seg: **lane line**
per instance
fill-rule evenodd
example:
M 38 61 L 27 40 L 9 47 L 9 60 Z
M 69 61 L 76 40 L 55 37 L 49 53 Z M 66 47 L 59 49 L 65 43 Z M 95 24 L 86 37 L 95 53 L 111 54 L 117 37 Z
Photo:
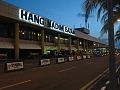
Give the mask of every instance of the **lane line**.
M 87 87 L 88 88 L 91 84 L 93 87 L 93 83 L 96 81 L 106 73 L 109 69 L 106 69 L 105 71 L 92 80 L 81 88 L 78 90 L 86 90 Z M 87 90 L 88 90 L 89 89 L 87 89 Z
M 104 90 L 108 87 L 107 86 L 110 82 L 111 81 L 106 81 L 105 86 L 104 86 L 99 90 Z
M 101 90 L 105 90 L 106 88 L 106 86 L 105 86 L 100 89 Z
M 110 82 L 111 81 L 108 81 L 104 84 L 108 85 Z
M 10 85 L 2 87 L 0 87 L 0 90 L 1 90 L 12 87 L 26 83 L 31 82 L 31 80 L 27 80 L 22 82 L 21 82 Z
M 30 69 L 35 70 L 42 68 L 40 67 L 35 67 Z
M 88 62 L 90 63 L 85 63 L 88 64 L 94 64 L 94 62 Z
M 58 71 L 59 72 L 61 73 L 62 72 L 68 71 L 73 69 L 77 67 L 72 67 L 70 68 L 69 68 Z
M 116 70 L 117 73 L 120 68 L 120 64 Z

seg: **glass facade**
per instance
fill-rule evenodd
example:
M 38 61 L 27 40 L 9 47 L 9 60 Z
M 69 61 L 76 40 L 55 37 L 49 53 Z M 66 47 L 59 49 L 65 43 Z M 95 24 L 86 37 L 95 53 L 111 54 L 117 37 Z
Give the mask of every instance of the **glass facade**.
M 77 39 L 72 38 L 71 41 L 72 46 L 73 45 L 77 45 Z
M 41 35 L 40 31 L 34 29 L 34 30 L 30 28 L 24 27 L 20 27 L 19 34 L 19 38 L 21 39 L 28 40 L 32 40 L 36 41 L 40 40 L 41 36 Z
M 39 29 L 35 27 L 27 26 L 20 25 L 19 28 L 19 39 L 28 40 L 38 41 L 42 41 L 41 38 L 42 40 L 41 31 L 42 29 L 41 28 Z M 15 36 L 14 38 L 15 34 L 14 36 L 15 32 L 15 23 L 11 23 L 0 21 L 0 37 L 9 38 L 13 38 L 14 40 Z M 89 41 L 81 38 L 78 39 L 77 37 L 71 36 L 71 45 L 77 46 L 78 45 L 77 43 L 78 41 L 76 40 L 79 40 L 79 46 L 82 46 L 82 48 L 86 49 L 83 47 L 90 48 L 94 45 L 93 41 Z M 58 43 L 58 36 L 59 36 L 57 32 L 53 32 L 48 30 L 45 30 L 44 35 L 44 42 L 53 43 L 55 43 L 57 45 L 56 43 Z M 31 53 L 37 53 L 41 54 L 42 53 L 41 49 L 37 50 L 39 49 L 20 49 L 20 58 L 30 58 Z M 69 42 L 69 36 L 60 33 L 60 44 L 65 44 L 62 46 L 67 46 L 68 48 Z M 15 55 L 12 53 L 14 53 L 14 49 L 6 49 L 8 48 L 2 49 L 2 47 L 0 52 L 3 53 L 7 54 L 8 56 L 8 58 L 14 58 Z M 66 52 L 66 51 L 69 52 L 69 50 L 62 50 L 61 53 Z M 51 50 L 51 52 L 57 52 L 57 50 Z M 41 42 L 40 44 L 42 45 Z M 25 57 L 28 56 L 30 57 Z M 53 45 L 52 43 L 51 45 Z
M 66 44 L 67 46 L 68 42 L 68 38 L 64 37 L 61 37 L 60 40 L 60 44 Z
M 57 36 L 49 34 L 45 34 L 44 40 L 45 42 L 56 43 L 57 41 L 56 42 L 55 37 Z
M 14 36 L 14 24 L 9 23 L 5 22 L 1 22 L 0 20 L 0 37 L 11 38 L 15 37 Z

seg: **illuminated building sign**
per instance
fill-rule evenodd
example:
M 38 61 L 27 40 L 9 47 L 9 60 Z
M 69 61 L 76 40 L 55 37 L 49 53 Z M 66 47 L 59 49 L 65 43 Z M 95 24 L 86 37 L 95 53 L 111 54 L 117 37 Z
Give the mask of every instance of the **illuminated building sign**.
M 19 19 L 23 20 L 30 23 L 42 26 L 44 26 L 44 18 L 43 18 L 40 16 L 33 14 L 30 12 L 24 11 L 26 10 L 19 9 Z
M 40 26 L 49 28 L 53 30 L 54 30 L 68 34 L 74 35 L 74 30 L 68 27 L 57 23 L 51 20 L 44 18 L 40 16 L 27 11 L 22 9 L 19 9 L 19 19 L 27 22 L 30 23 Z

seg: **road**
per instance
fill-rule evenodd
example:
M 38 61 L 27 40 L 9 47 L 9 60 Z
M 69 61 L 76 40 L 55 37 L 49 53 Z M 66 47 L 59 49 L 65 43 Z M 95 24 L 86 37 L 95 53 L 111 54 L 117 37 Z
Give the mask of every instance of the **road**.
M 81 88 L 87 84 L 108 68 L 108 57 L 106 56 L 104 57 L 98 57 L 90 59 L 86 59 L 77 61 L 67 62 L 58 64 L 50 65 L 42 67 L 33 68 L 28 70 L 24 70 L 15 72 L 5 73 L 0 75 L 0 90 L 81 90 Z M 118 60 L 118 57 L 117 58 Z

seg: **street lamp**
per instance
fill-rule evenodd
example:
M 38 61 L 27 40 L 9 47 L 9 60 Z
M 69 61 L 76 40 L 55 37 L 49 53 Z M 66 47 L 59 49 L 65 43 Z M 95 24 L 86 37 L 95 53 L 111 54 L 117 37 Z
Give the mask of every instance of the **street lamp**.
M 114 37 L 114 31 L 113 16 L 113 0 L 105 0 L 108 1 L 107 4 L 108 8 L 107 6 L 108 10 L 108 33 L 109 47 L 109 67 L 110 81 L 110 90 L 116 90 L 117 86 L 117 77 L 116 73 L 115 60 L 115 52 Z

